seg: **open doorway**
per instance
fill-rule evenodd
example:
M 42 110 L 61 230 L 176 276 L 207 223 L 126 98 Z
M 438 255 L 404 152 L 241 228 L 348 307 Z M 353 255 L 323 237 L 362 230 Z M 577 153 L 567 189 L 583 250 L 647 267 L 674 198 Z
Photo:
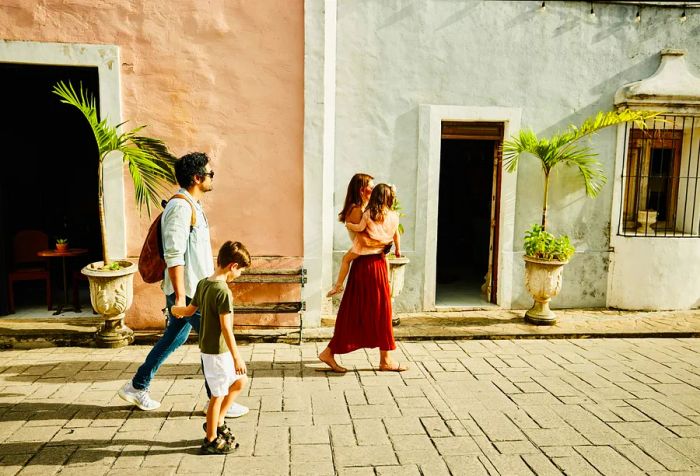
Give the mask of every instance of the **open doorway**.
M 444 121 L 442 125 L 438 214 L 436 280 L 436 305 L 454 307 L 487 305 L 496 302 L 497 276 L 497 251 L 500 174 L 500 147 L 503 136 L 503 125 L 498 123 L 450 122 Z
M 67 260 L 67 278 L 69 288 L 74 281 L 73 270 L 78 270 L 87 263 L 101 259 L 101 247 L 97 195 L 97 146 L 89 126 L 79 111 L 60 102 L 50 90 L 59 81 L 69 81 L 77 88 L 80 83 L 98 99 L 99 85 L 97 68 L 8 63 L 0 63 L 0 85 L 6 93 L 0 123 L 3 138 L 2 157 L 4 179 L 0 183 L 0 315 L 8 314 L 8 274 L 14 265 L 13 252 L 14 236 L 21 230 L 41 230 L 48 236 L 48 248 L 53 248 L 56 238 L 68 238 L 70 248 L 87 248 L 88 254 Z M 39 281 L 19 282 L 14 291 L 16 312 L 21 315 L 23 309 L 42 309 L 47 315 L 45 285 Z M 55 304 L 63 303 L 63 277 L 60 260 L 55 260 L 50 265 Z M 84 298 L 87 287 L 86 281 L 76 280 L 82 289 L 83 307 L 90 308 Z M 72 292 L 67 299 L 72 300 Z

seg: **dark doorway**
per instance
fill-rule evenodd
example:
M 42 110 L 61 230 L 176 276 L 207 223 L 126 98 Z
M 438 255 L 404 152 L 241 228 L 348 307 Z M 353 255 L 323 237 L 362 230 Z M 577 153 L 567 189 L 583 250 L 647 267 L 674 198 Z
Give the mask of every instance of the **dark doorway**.
M 3 178 L 0 182 L 0 316 L 8 313 L 7 275 L 12 264 L 12 239 L 19 230 L 42 230 L 48 235 L 49 247 L 53 248 L 56 238 L 68 238 L 70 247 L 89 249 L 91 253 L 68 261 L 71 269 L 78 269 L 87 263 L 101 259 L 101 246 L 97 197 L 97 145 L 87 122 L 78 109 L 62 103 L 51 91 L 57 81 L 70 81 L 76 89 L 81 84 L 98 99 L 99 84 L 97 68 L 0 63 L 0 86 L 5 93 L 0 125 L 3 139 L 2 156 Z M 45 295 L 42 283 L 27 281 L 15 290 L 15 300 L 18 309 L 45 305 Z M 55 302 L 63 301 L 61 263 L 57 261 L 51 265 Z M 70 269 L 67 278 L 72 281 Z
M 447 123 L 443 124 L 441 146 L 439 196 L 436 284 L 436 306 L 476 306 L 495 301 L 495 287 L 496 277 L 490 270 L 495 267 L 497 257 L 493 252 L 497 238 L 497 194 L 493 192 L 500 178 L 494 163 L 499 164 L 498 153 L 503 127 L 499 124 Z

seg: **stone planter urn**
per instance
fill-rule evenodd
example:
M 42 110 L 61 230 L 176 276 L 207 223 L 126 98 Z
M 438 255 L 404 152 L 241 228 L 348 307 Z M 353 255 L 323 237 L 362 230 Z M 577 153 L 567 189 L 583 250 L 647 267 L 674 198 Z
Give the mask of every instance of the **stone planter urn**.
M 639 210 L 638 213 L 637 220 L 639 224 L 637 231 L 638 234 L 655 234 L 655 231 L 652 227 L 657 221 L 658 212 L 654 210 Z
M 410 261 L 407 257 L 402 257 L 398 258 L 394 257 L 387 257 L 388 268 L 392 308 L 393 309 L 394 300 L 401 292 L 404 285 L 405 267 Z M 392 318 L 392 325 L 400 325 L 400 318 Z
M 526 288 L 535 301 L 532 308 L 525 313 L 525 320 L 534 324 L 541 325 L 552 325 L 556 323 L 556 317 L 549 307 L 550 300 L 560 292 L 562 284 L 562 277 L 563 267 L 568 261 L 545 260 L 528 256 L 524 256 L 525 264 L 525 284 Z
M 90 289 L 90 295 L 92 306 L 103 317 L 104 322 L 96 334 L 96 342 L 99 347 L 115 348 L 125 346 L 133 342 L 133 331 L 124 324 L 125 313 L 132 303 L 133 299 L 133 276 L 137 270 L 136 264 L 126 261 L 118 261 L 122 268 L 118 270 L 101 270 L 103 262 L 99 261 L 88 265 L 82 269 L 81 273 L 88 277 Z

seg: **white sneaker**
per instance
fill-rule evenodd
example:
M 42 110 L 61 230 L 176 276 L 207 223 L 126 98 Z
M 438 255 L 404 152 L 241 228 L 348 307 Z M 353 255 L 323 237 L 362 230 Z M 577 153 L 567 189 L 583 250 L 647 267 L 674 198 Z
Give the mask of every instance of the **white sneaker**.
M 245 406 L 238 403 L 234 402 L 229 408 L 226 414 L 226 417 L 231 418 L 237 418 L 243 416 L 249 412 L 249 408 Z
M 161 403 L 150 398 L 148 390 L 139 390 L 134 388 L 131 381 L 129 381 L 118 391 L 118 395 L 124 400 L 135 405 L 142 410 L 147 411 L 156 409 L 160 407 Z

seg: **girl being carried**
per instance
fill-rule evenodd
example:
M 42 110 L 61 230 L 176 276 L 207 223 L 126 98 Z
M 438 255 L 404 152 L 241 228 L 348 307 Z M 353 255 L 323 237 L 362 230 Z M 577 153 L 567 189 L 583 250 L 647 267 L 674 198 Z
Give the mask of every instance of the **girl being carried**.
M 331 290 L 327 294 L 328 298 L 343 291 L 343 284 L 348 273 L 351 261 L 362 255 L 378 254 L 384 252 L 385 247 L 393 241 L 395 246 L 395 255 L 400 258 L 400 240 L 398 231 L 399 219 L 398 213 L 391 210 L 395 197 L 395 190 L 387 184 L 379 184 L 373 189 L 367 206 L 359 223 L 355 224 L 349 222 L 345 222 L 347 229 L 354 233 L 352 248 L 345 254 L 342 260 L 337 281 Z

